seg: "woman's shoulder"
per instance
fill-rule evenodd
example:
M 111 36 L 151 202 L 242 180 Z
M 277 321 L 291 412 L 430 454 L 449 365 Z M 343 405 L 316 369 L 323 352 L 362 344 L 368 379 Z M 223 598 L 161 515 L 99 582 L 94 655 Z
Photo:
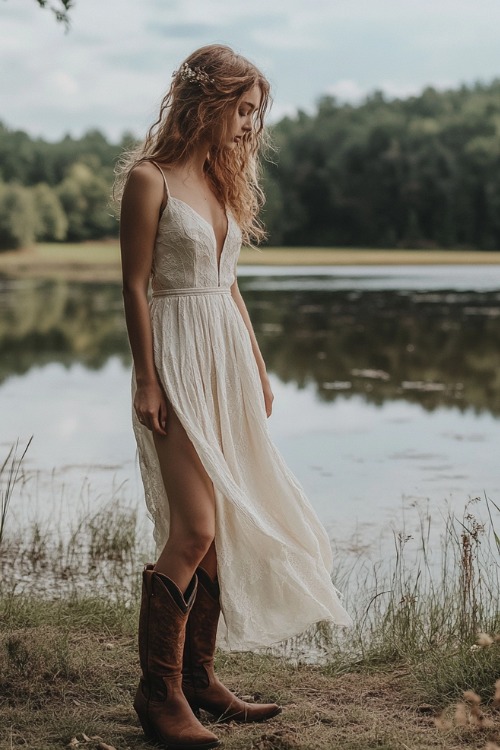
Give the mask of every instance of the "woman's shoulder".
M 162 168 L 151 160 L 142 159 L 133 164 L 129 171 L 129 180 L 133 179 L 135 183 L 150 184 L 153 182 L 157 182 L 162 179 Z
M 123 195 L 123 202 L 127 205 L 132 206 L 151 205 L 161 210 L 164 205 L 165 189 L 163 184 L 164 180 L 161 173 L 150 160 L 139 160 L 130 167 L 124 188 Z

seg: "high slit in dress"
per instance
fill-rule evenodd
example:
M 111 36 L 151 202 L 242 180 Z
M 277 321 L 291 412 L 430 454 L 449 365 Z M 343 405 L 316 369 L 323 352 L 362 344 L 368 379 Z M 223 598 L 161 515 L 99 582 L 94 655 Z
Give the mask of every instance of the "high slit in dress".
M 153 162 L 163 175 L 167 204 L 159 220 L 151 276 L 152 295 L 149 303 L 156 371 L 166 394 L 214 486 L 216 531 L 215 535 L 221 608 L 217 639 L 218 646 L 227 650 L 253 650 L 274 645 L 306 631 L 311 625 L 324 621 L 345 627 L 353 624 L 330 577 L 333 561 L 330 540 L 301 486 L 273 442 L 269 433 L 262 386 L 248 330 L 231 293 L 243 236 L 231 211 L 226 210 L 227 232 L 219 260 L 213 226 L 186 203 L 170 194 L 165 174 L 159 165 Z M 151 431 L 141 424 L 132 408 L 132 419 L 147 508 L 153 522 L 157 556 L 161 551 L 169 535 L 169 504 Z M 132 400 L 136 389 L 135 371 L 132 367 Z

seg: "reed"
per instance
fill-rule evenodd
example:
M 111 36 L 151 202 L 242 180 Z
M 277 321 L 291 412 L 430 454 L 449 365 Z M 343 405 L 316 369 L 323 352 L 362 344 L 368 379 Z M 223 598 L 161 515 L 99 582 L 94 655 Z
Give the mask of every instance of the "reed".
M 17 453 L 19 444 L 19 440 L 11 447 L 3 463 L 0 467 L 0 545 L 1 545 L 4 532 L 7 515 L 13 492 L 19 476 L 19 472 L 24 458 L 32 441 L 33 436 L 31 436 L 21 456 L 17 459 Z

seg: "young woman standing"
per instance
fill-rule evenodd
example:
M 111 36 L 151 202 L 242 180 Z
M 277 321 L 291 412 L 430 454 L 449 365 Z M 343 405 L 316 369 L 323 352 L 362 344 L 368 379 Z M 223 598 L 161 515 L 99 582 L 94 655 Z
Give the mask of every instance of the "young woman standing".
M 264 199 L 259 183 L 259 154 L 265 134 L 263 121 L 270 102 L 270 83 L 254 65 L 224 45 L 208 45 L 192 53 L 175 73 L 158 118 L 142 144 L 120 162 L 115 189 L 121 202 L 120 234 L 125 312 L 134 365 L 132 376 L 133 422 L 148 510 L 154 523 L 157 561 L 145 566 L 139 627 L 139 646 L 142 674 L 134 705 L 146 734 L 173 748 L 209 748 L 218 745 L 217 737 L 197 720 L 200 707 L 220 720 L 261 721 L 280 713 L 279 705 L 246 703 L 235 696 L 217 678 L 212 667 L 216 642 L 225 649 L 248 650 L 277 643 L 324 621 L 346 626 L 352 624 L 331 581 L 332 554 L 329 539 L 300 485 L 271 440 L 266 422 L 272 411 L 273 396 L 266 369 L 237 280 L 237 261 L 242 242 L 258 242 L 266 235 L 257 215 Z

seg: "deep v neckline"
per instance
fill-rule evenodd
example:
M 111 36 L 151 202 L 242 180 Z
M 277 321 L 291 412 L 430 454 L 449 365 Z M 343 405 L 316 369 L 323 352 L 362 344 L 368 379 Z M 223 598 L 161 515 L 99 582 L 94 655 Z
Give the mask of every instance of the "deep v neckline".
M 230 227 L 229 213 L 227 209 L 223 209 L 226 217 L 227 227 L 220 254 L 217 253 L 217 239 L 213 225 L 189 204 L 181 199 L 171 195 L 169 191 L 168 201 L 173 200 L 185 206 L 207 226 L 210 228 L 214 241 L 215 261 L 217 273 L 218 285 L 220 287 L 220 269 L 222 257 L 228 239 Z

